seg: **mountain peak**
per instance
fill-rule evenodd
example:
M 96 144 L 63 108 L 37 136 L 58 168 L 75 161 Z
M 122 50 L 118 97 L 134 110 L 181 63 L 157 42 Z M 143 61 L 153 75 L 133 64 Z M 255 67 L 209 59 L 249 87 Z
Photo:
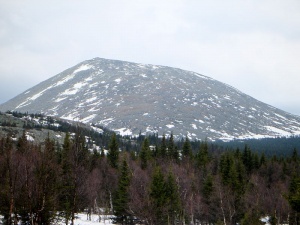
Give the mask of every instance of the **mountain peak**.
M 202 139 L 207 138 L 212 139 L 257 138 L 296 135 L 300 135 L 300 118 L 263 103 L 245 94 L 230 86 L 206 76 L 193 72 L 170 67 L 136 63 L 98 58 L 94 58 L 80 63 L 45 81 L 31 88 L 0 106 L 1 111 L 10 110 L 37 113 L 90 123 L 98 124 L 114 130 L 122 134 L 134 135 L 140 133 L 150 133 L 167 134 L 171 132 L 175 135 Z

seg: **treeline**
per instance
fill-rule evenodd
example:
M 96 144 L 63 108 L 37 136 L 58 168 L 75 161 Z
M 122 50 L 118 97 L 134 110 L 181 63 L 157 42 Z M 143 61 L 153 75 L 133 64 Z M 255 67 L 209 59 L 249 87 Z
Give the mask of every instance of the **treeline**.
M 252 150 L 256 151 L 263 152 L 268 156 L 276 155 L 279 156 L 287 156 L 291 155 L 294 148 L 298 149 L 299 151 L 300 147 L 300 137 L 299 135 L 297 136 L 283 137 L 271 138 L 255 139 L 237 140 L 233 140 L 226 142 L 221 141 L 219 140 L 215 142 L 215 144 L 221 146 L 231 148 L 243 148 L 243 147 L 246 143 Z
M 271 157 L 256 153 L 246 146 L 242 149 L 222 151 L 204 141 L 199 143 L 198 149 L 193 152 L 191 142 L 186 138 L 182 144 L 175 142 L 172 134 L 169 138 L 164 137 L 155 145 L 150 145 L 149 138 L 141 138 L 142 143 L 138 150 L 126 151 L 120 151 L 120 144 L 115 134 L 111 135 L 108 147 L 108 153 L 88 150 L 85 137 L 79 128 L 73 137 L 67 133 L 63 146 L 58 146 L 48 137 L 42 146 L 27 141 L 25 133 L 15 142 L 9 137 L 0 138 L 0 215 L 4 215 L 3 224 L 15 224 L 20 221 L 25 224 L 46 224 L 57 223 L 59 219 L 67 224 L 73 224 L 75 213 L 85 211 L 113 215 L 117 224 L 149 224 L 153 225 L 178 224 L 238 224 L 248 225 L 262 224 L 261 217 L 270 216 L 270 224 L 299 224 L 300 200 L 300 160 L 296 150 L 288 157 L 279 157 L 275 155 Z

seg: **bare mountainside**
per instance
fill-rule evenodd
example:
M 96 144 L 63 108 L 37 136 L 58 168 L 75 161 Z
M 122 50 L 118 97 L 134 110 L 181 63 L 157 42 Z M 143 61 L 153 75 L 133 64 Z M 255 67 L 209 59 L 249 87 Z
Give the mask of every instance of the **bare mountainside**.
M 12 110 L 22 112 L 37 113 L 90 123 L 101 125 L 120 133 L 131 135 L 156 132 L 160 135 L 172 133 L 177 136 L 185 136 L 202 139 L 207 138 L 213 140 L 220 139 L 224 140 L 286 136 L 300 134 L 300 117 L 288 113 L 261 102 L 245 94 L 230 86 L 206 76 L 201 75 L 197 73 L 164 66 L 149 65 L 113 60 L 95 58 L 83 62 L 31 88 L 0 106 L 0 111 Z

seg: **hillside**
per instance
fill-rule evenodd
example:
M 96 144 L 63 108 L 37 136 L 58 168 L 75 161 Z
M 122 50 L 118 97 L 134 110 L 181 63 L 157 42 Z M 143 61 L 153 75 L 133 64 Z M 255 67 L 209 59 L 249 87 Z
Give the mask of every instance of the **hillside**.
M 23 112 L 38 113 L 86 123 L 92 123 L 109 128 L 121 134 L 134 135 L 141 133 L 148 133 L 169 134 L 173 132 L 174 136 L 194 138 L 215 140 L 219 139 L 224 140 L 300 135 L 300 117 L 288 113 L 261 102 L 232 87 L 211 78 L 197 73 L 170 67 L 140 64 L 120 61 L 95 58 L 83 62 L 31 88 L 0 106 L 0 111 L 10 110 Z

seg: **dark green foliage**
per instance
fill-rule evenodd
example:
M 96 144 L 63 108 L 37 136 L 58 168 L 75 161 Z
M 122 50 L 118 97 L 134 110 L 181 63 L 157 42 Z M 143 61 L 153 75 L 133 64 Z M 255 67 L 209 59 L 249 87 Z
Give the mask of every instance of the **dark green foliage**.
M 189 159 L 192 155 L 192 148 L 189 140 L 187 136 L 186 137 L 183 145 L 182 154 L 184 158 L 189 157 Z
M 260 166 L 264 165 L 266 162 L 266 158 L 264 152 L 261 154 L 260 161 Z
M 165 135 L 163 134 L 161 142 L 160 151 L 158 152 L 160 152 L 159 156 L 162 156 L 160 157 L 165 158 L 167 155 L 167 148 Z
M 252 151 L 250 149 L 247 145 L 245 145 L 242 157 L 243 163 L 245 166 L 247 173 L 250 174 L 254 166 Z
M 28 143 L 26 135 L 26 131 L 24 129 L 22 136 L 18 139 L 17 146 L 17 150 L 21 152 L 21 153 L 25 153 L 26 149 L 27 151 L 28 145 L 30 143 Z
M 117 189 L 114 194 L 113 203 L 114 214 L 116 215 L 116 219 L 115 219 L 117 223 L 128 224 L 130 220 L 131 215 L 128 209 L 129 195 L 130 176 L 128 164 L 127 163 L 124 159 L 121 167 L 120 170 L 120 175 Z
M 243 216 L 245 217 L 242 219 L 241 225 L 263 225 L 266 224 L 262 222 L 260 216 L 251 214 L 252 213 L 247 213 Z
M 208 175 L 205 179 L 203 183 L 202 192 L 204 198 L 206 202 L 206 203 L 210 203 L 209 202 L 212 196 L 213 192 L 213 177 L 210 175 Z
M 294 175 L 290 183 L 289 190 L 289 195 L 288 197 L 289 203 L 291 206 L 291 207 L 295 212 L 300 213 L 300 177 L 296 175 Z
M 142 148 L 140 152 L 141 166 L 142 169 L 146 169 L 147 168 L 148 160 L 150 159 L 151 153 L 148 140 L 149 139 L 145 138 L 143 143 Z
M 167 214 L 168 224 L 172 224 L 176 223 L 177 218 L 179 218 L 181 213 L 181 205 L 179 196 L 178 187 L 175 181 L 174 175 L 170 172 L 169 172 L 165 182 L 165 195 L 166 197 L 165 206 L 167 210 Z
M 167 195 L 166 197 L 164 175 L 162 174 L 161 169 L 157 167 L 154 172 L 152 179 L 152 182 L 150 188 L 150 193 L 151 205 L 153 209 L 154 217 L 156 225 L 157 224 L 162 224 L 165 222 L 165 218 L 163 217 L 165 210 L 164 206 L 165 206 Z
M 150 195 L 152 208 L 153 208 L 155 224 L 174 224 L 176 220 L 180 217 L 182 212 L 180 199 L 177 185 L 173 174 L 170 171 L 166 179 L 158 166 L 154 172 L 150 189 Z
M 206 140 L 202 142 L 201 143 L 201 144 L 198 152 L 196 156 L 196 160 L 197 166 L 202 168 L 206 166 L 209 161 L 208 148 L 208 144 Z
M 118 168 L 119 151 L 119 147 L 117 142 L 116 135 L 117 134 L 113 133 L 109 146 L 109 150 L 107 156 L 108 159 L 110 164 L 113 168 Z
M 175 162 L 177 162 L 179 158 L 179 155 L 177 147 L 175 146 L 173 133 L 172 132 L 168 141 L 167 154 L 170 159 L 175 160 Z
M 292 160 L 295 162 L 297 162 L 299 160 L 298 153 L 295 147 L 293 150 L 292 156 Z
M 259 139 L 237 140 L 233 140 L 228 142 L 218 141 L 214 143 L 225 148 L 229 148 L 234 149 L 238 148 L 243 149 L 245 145 L 245 144 L 251 148 L 252 149 L 260 153 L 264 152 L 265 156 L 270 157 L 275 154 L 275 155 L 280 156 L 290 156 L 295 148 L 298 150 L 300 149 L 300 136 L 294 136 L 290 137 L 286 137 L 270 138 Z

